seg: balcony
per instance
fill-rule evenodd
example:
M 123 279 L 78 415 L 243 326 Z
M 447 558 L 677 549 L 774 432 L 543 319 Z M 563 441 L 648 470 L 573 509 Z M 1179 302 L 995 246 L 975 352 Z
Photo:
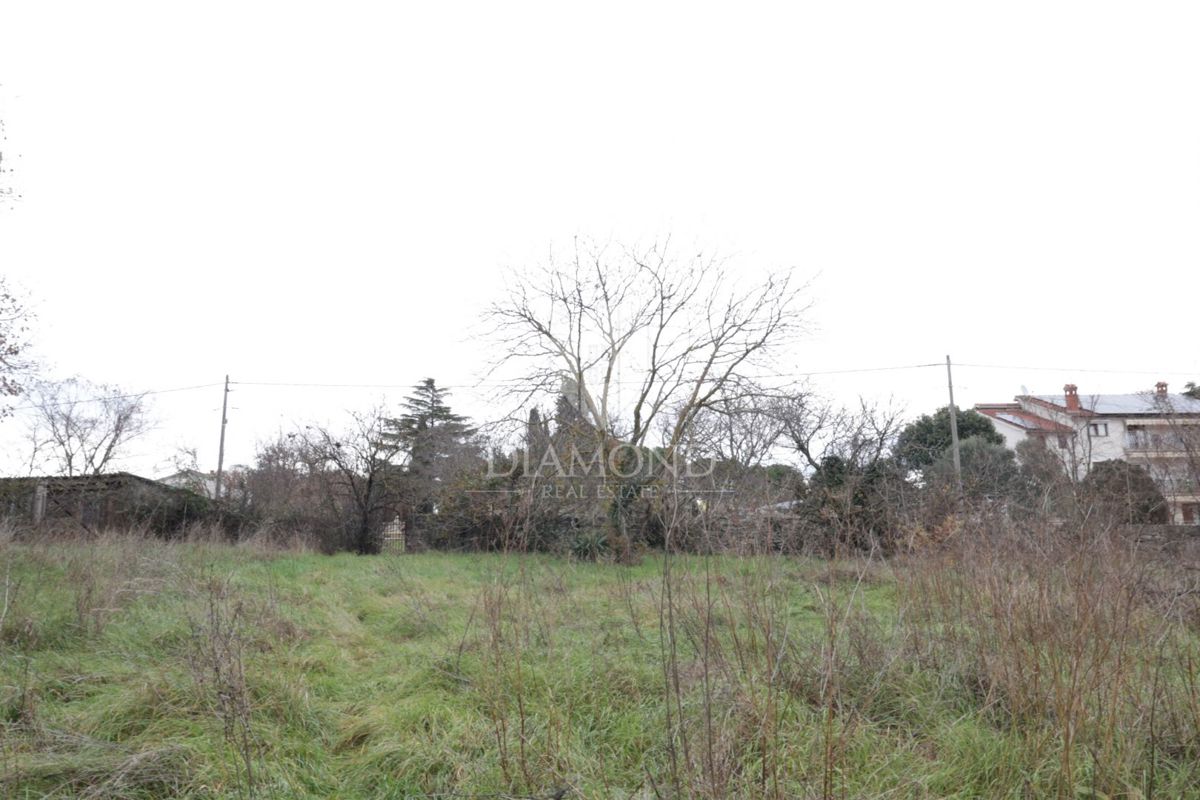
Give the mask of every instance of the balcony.
M 1171 498 L 1192 497 L 1200 496 L 1200 482 L 1193 479 L 1183 479 L 1175 481 L 1158 482 L 1161 489 L 1165 495 Z
M 1131 453 L 1171 455 L 1177 455 L 1181 456 L 1190 453 L 1200 454 L 1200 435 L 1192 432 L 1186 433 L 1177 431 L 1127 433 L 1125 439 L 1125 449 Z

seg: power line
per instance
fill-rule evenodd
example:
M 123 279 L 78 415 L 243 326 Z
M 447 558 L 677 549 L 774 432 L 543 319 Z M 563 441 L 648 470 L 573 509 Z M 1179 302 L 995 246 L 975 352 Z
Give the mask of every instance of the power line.
M 1196 372 L 1185 370 L 1104 369 L 1040 366 L 1026 366 L 955 362 L 959 368 L 1101 374 L 1131 374 L 1165 376 L 1190 376 Z M 229 386 L 284 388 L 406 390 L 414 388 L 415 384 L 355 383 L 336 383 L 301 381 L 231 381 Z M 943 361 L 913 364 L 807 371 L 755 376 L 753 380 L 781 379 L 903 371 L 945 366 Z M 208 383 L 122 394 L 82 398 L 40 406 L 30 405 L 15 407 L 10 411 L 26 411 L 44 407 L 61 407 L 79 404 L 191 391 L 221 387 L 223 382 Z M 469 384 L 445 385 L 441 388 L 465 390 L 506 387 L 520 384 L 519 378 L 509 381 L 494 381 Z M 642 385 L 641 380 L 620 380 L 612 384 Z
M 788 375 L 780 375 L 775 377 L 805 377 L 840 374 L 868 373 L 875 372 L 896 371 L 945 366 L 940 362 L 896 366 L 873 367 L 818 371 L 795 373 Z
M 146 396 L 189 391 L 217 387 L 223 385 L 220 383 L 203 384 L 187 386 L 117 395 L 108 395 L 77 399 L 42 405 L 34 405 L 15 407 L 9 410 L 14 411 L 35 410 L 40 408 L 72 406 L 85 403 L 100 402 L 112 400 L 138 398 Z
M 292 388 L 411 389 L 416 384 L 328 383 L 293 381 L 230 381 L 231 385 Z M 784 378 L 793 378 L 840 374 L 848 374 L 906 370 L 944 366 L 939 362 L 907 365 L 824 370 L 757 376 L 753 379 Z M 508 381 L 453 385 L 441 385 L 446 389 L 471 389 L 485 387 L 505 387 L 520 383 L 519 378 Z M 613 385 L 621 384 L 640 385 L 644 382 L 639 380 L 618 381 L 609 382 Z
M 266 387 L 319 388 L 345 388 L 368 389 L 413 389 L 416 384 L 364 384 L 342 383 L 294 382 L 270 381 L 237 381 L 231 380 L 229 385 Z M 440 385 L 439 388 L 453 389 L 472 388 L 473 385 Z
M 1071 373 L 1120 374 L 1137 374 L 1162 376 L 1193 375 L 1196 371 L 1162 370 L 1149 370 L 1101 369 L 1058 367 L 1019 366 L 967 363 L 956 362 L 955 366 L 972 368 L 1023 371 L 1049 371 Z

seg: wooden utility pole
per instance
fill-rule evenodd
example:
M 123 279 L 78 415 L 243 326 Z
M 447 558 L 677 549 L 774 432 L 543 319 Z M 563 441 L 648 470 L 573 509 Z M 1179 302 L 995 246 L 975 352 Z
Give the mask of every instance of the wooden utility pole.
M 959 441 L 957 425 L 957 411 L 954 399 L 953 384 L 951 368 L 951 358 L 947 355 L 946 360 L 949 397 L 949 411 L 952 445 L 953 464 L 957 488 L 960 496 L 963 492 L 963 485 Z
M 218 461 L 215 478 L 214 495 L 214 500 L 219 500 L 221 495 L 221 488 L 225 443 L 225 436 L 227 421 L 227 409 L 229 389 L 229 377 L 227 373 L 225 377 L 221 419 L 220 435 L 218 457 Z

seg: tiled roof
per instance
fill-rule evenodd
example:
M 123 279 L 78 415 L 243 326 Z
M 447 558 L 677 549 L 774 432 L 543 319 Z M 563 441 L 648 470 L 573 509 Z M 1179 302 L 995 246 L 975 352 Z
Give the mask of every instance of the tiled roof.
M 1200 400 L 1177 394 L 1160 395 L 1153 392 L 1130 394 L 1079 394 L 1080 405 L 1084 411 L 1104 415 L 1152 415 L 1175 414 L 1200 414 Z M 1031 399 L 1066 410 L 1065 396 L 1061 395 L 1039 395 L 1027 396 Z
M 1041 417 L 1024 410 L 1018 404 L 1005 404 L 1001 405 L 979 405 L 975 407 L 977 411 L 991 418 L 1002 421 L 1026 431 L 1038 433 L 1070 434 L 1074 431 L 1069 427 Z

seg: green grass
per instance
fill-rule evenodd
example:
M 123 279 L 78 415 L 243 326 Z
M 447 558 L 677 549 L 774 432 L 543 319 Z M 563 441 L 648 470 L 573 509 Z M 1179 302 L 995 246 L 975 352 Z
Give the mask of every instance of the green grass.
M 395 798 L 449 793 L 539 795 L 563 786 L 584 797 L 667 797 L 676 775 L 683 795 L 819 797 L 831 787 L 835 797 L 1037 797 L 1063 790 L 1054 721 L 1014 730 L 962 675 L 906 655 L 898 588 L 889 566 L 871 565 L 860 582 L 858 565 L 789 559 L 683 558 L 675 562 L 677 697 L 666 690 L 660 618 L 663 562 L 654 556 L 633 567 L 576 563 L 551 557 L 429 554 L 373 557 L 272 554 L 234 547 L 109 541 L 102 544 L 0 548 L 0 574 L 8 565 L 12 602 L 0 636 L 0 793 L 6 796 Z M 248 704 L 243 721 L 220 712 L 220 682 L 205 659 L 215 625 L 232 625 Z M 1163 797 L 1199 796 L 1188 752 L 1157 754 L 1154 789 Z M 1093 796 L 1087 743 L 1080 743 L 1074 796 Z M 1123 796 L 1143 796 L 1145 773 L 1122 766 Z M 236 733 L 244 720 L 250 736 L 253 781 L 247 780 Z M 667 708 L 673 713 L 677 762 L 686 743 L 691 760 L 672 771 Z M 773 671 L 765 667 L 773 642 L 789 655 Z

